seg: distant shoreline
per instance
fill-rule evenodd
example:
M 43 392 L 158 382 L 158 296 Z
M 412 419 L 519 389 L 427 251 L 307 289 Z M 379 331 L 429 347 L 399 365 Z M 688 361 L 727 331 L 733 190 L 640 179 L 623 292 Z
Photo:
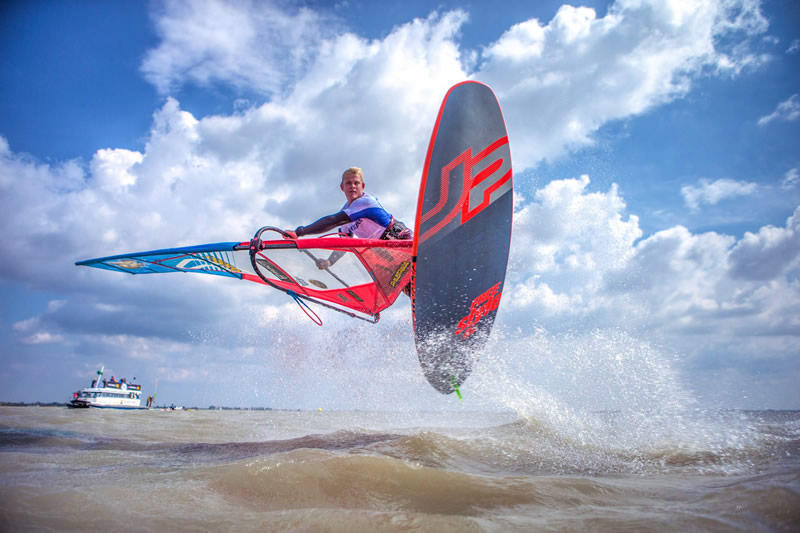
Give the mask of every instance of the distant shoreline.
M 183 406 L 175 410 L 232 411 L 268 411 L 291 412 L 314 412 L 318 409 L 298 409 L 263 407 L 236 407 L 216 406 L 213 405 L 206 407 Z M 0 407 L 67 407 L 67 402 L 16 402 L 0 401 Z M 800 409 L 777 409 L 771 408 L 757 409 L 725 408 L 709 409 L 704 410 L 710 412 L 744 412 L 742 413 L 777 412 L 792 413 L 800 411 Z M 153 410 L 172 410 L 172 405 L 161 405 L 150 408 Z M 349 410 L 345 409 L 344 411 L 352 412 L 366 412 L 365 410 L 359 409 L 353 409 Z M 593 413 L 603 413 L 620 412 L 618 411 L 608 411 L 598 410 Z M 334 412 L 343 411 L 340 409 L 326 409 L 327 412 Z
M 31 403 L 25 402 L 0 402 L 0 407 L 67 407 L 67 402 L 35 402 Z M 187 410 L 230 410 L 243 411 L 247 410 L 252 411 L 271 411 L 275 409 L 268 407 L 230 407 L 220 406 L 198 407 L 188 407 L 184 406 L 180 409 Z M 153 406 L 152 409 L 170 409 L 173 407 L 169 405 L 162 405 L 158 406 Z

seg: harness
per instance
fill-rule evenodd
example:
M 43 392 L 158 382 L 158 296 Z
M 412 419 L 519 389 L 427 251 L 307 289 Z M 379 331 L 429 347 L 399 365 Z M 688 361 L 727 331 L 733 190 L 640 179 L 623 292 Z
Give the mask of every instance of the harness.
M 380 238 L 382 240 L 409 240 L 413 238 L 413 232 L 401 222 L 392 217 L 390 224 L 386 228 Z

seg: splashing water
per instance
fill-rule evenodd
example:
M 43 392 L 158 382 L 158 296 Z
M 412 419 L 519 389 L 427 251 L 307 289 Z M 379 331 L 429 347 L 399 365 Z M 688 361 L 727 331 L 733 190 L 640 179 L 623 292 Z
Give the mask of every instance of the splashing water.
M 746 418 L 735 412 L 709 412 L 698 409 L 691 393 L 684 388 L 670 358 L 650 344 L 619 330 L 593 330 L 584 334 L 553 335 L 541 328 L 522 339 L 496 329 L 493 340 L 471 382 L 475 394 L 514 411 L 537 437 L 532 441 L 521 440 L 520 444 L 564 448 L 556 454 L 564 458 L 564 450 L 569 450 L 569 456 L 561 466 L 592 467 L 602 470 L 619 468 L 641 470 L 683 462 L 696 462 L 700 468 L 723 462 L 727 468 L 737 469 L 736 461 L 720 460 L 734 458 L 757 445 L 758 433 Z
M 246 384 L 239 393 L 240 406 L 254 402 L 272 407 L 335 410 L 348 409 L 413 413 L 438 412 L 437 431 L 462 422 L 458 415 L 473 411 L 513 413 L 518 421 L 509 430 L 514 438 L 499 437 L 495 456 L 512 457 L 522 466 L 559 472 L 584 471 L 646 472 L 688 462 L 699 469 L 723 467 L 734 472 L 762 436 L 740 412 L 711 412 L 698 409 L 693 395 L 685 388 L 674 363 L 675 356 L 648 341 L 616 328 L 554 334 L 541 327 L 528 332 L 496 326 L 490 341 L 462 389 L 463 403 L 454 394 L 443 396 L 429 387 L 418 362 L 405 308 L 387 314 L 378 326 L 367 326 L 350 320 L 327 317 L 324 329 L 296 324 L 293 316 L 264 317 L 253 311 L 245 327 L 244 344 L 251 351 L 247 358 L 258 365 L 235 381 Z M 531 458 L 530 449 L 543 451 Z

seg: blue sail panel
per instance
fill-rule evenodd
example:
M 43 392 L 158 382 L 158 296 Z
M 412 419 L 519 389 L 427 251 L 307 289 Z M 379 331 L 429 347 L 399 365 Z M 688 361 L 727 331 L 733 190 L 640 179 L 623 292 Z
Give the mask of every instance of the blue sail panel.
M 131 253 L 80 261 L 75 265 L 86 266 L 133 274 L 143 274 L 181 272 L 203 273 L 237 278 L 241 279 L 244 272 L 236 263 L 249 264 L 249 257 L 246 252 L 237 252 L 233 249 L 241 244 L 238 242 L 227 242 L 185 247 Z

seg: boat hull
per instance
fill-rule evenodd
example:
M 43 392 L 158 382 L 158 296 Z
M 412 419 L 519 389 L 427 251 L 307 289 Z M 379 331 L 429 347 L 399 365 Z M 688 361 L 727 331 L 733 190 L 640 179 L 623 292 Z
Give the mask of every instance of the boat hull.
M 148 408 L 140 405 L 136 406 L 124 405 L 105 405 L 91 404 L 84 402 L 80 402 L 74 401 L 67 404 L 67 407 L 71 408 L 82 409 L 92 408 L 105 409 L 130 410 L 147 410 Z

